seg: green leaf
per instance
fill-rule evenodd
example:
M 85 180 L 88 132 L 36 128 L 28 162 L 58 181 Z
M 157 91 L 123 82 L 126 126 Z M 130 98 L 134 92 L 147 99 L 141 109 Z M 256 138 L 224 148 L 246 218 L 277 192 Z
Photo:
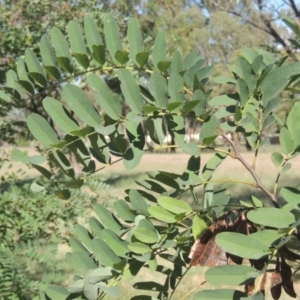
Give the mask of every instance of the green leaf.
M 132 206 L 136 211 L 146 216 L 148 216 L 149 215 L 148 210 L 148 206 L 146 202 L 139 192 L 136 190 L 131 189 L 129 192 L 129 199 Z
M 140 290 L 145 290 L 159 292 L 163 292 L 168 291 L 168 287 L 164 285 L 162 285 L 152 281 L 148 281 L 146 282 L 138 282 L 133 285 L 134 288 Z
M 296 20 L 294 20 L 288 16 L 284 15 L 282 16 L 281 17 L 282 21 L 296 34 L 299 38 L 300 34 L 300 30 L 298 24 L 297 22 L 296 24 Z
M 46 295 L 51 299 L 60 300 L 64 300 L 71 294 L 65 288 L 58 286 L 54 285 L 49 285 L 45 291 Z
M 2 100 L 6 102 L 11 103 L 11 100 L 9 96 L 2 91 L 0 89 L 0 100 Z
M 67 72 L 72 73 L 73 71 L 72 61 L 72 57 L 69 50 L 69 46 L 64 35 L 62 33 L 57 27 L 53 27 L 50 32 L 51 40 L 53 46 L 55 50 L 56 58 L 57 62 L 60 66 L 61 68 Z
M 248 296 L 244 293 L 240 291 L 228 289 L 215 289 L 211 290 L 203 290 L 196 293 L 194 297 L 195 300 L 213 300 L 211 299 L 220 300 L 239 300 L 243 298 L 241 297 L 246 297 Z
M 169 61 L 160 61 L 157 65 L 158 70 L 163 73 L 163 72 L 167 71 L 167 70 L 171 64 L 171 62 Z
M 70 107 L 80 119 L 88 125 L 92 127 L 100 125 L 101 121 L 101 117 L 100 116 L 93 105 L 92 104 L 87 96 L 82 89 L 76 86 L 71 84 L 68 84 L 63 87 L 62 95 L 63 97 L 67 102 Z
M 118 256 L 126 258 L 126 254 L 128 253 L 128 247 L 127 249 L 128 242 L 124 240 L 121 240 L 117 234 L 113 231 L 109 229 L 103 229 L 101 233 L 102 238 L 113 251 Z
M 183 111 L 187 113 L 192 112 L 190 111 L 194 111 L 194 108 L 198 106 L 202 101 L 200 100 L 193 100 L 189 101 L 184 104 Z
M 178 182 L 177 179 L 179 176 L 179 175 L 171 173 L 160 171 L 149 171 L 151 172 L 147 172 L 148 177 L 155 180 L 159 182 L 175 189 L 180 189 L 182 188 Z M 155 202 L 157 202 L 156 200 Z
M 127 103 L 131 109 L 134 113 L 139 114 L 142 110 L 144 103 L 142 96 L 140 93 L 139 88 L 134 77 L 133 76 L 128 70 L 124 69 L 120 69 L 118 75 L 119 79 L 121 82 L 121 89 Z
M 8 87 L 5 87 L 4 89 L 17 100 L 20 101 L 21 101 L 22 90 L 20 85 L 17 83 L 18 79 L 17 75 L 13 70 L 9 70 L 6 74 L 6 82 Z M 7 101 L 7 97 L 4 96 L 4 100 L 8 102 L 12 102 L 11 101 Z
M 237 75 L 244 80 L 248 87 L 248 95 L 252 94 L 256 86 L 256 76 L 252 69 L 252 68 L 249 62 L 243 57 L 239 56 L 235 61 L 235 64 Z
M 89 219 L 89 225 L 92 231 L 96 237 L 101 238 L 102 234 L 102 231 L 104 228 L 102 225 L 96 218 L 92 217 L 90 218 Z
M 292 136 L 290 132 L 286 127 L 282 127 L 280 131 L 280 133 L 279 140 L 284 154 L 289 154 L 293 152 L 295 147 L 294 144 L 294 142 Z
M 241 107 L 244 107 L 246 105 L 249 95 L 249 91 L 248 86 L 245 80 L 241 78 L 240 77 L 237 81 L 237 89 L 240 96 L 240 103 Z
M 146 126 L 149 132 L 149 134 L 152 140 L 156 143 L 160 145 L 162 145 L 165 139 L 166 134 L 166 130 L 163 118 L 159 117 L 156 118 L 150 117 L 146 120 Z
M 168 100 L 167 96 L 168 92 L 167 87 L 166 80 L 163 76 L 156 72 L 153 72 L 150 77 L 149 84 L 149 88 L 151 93 L 155 100 L 155 104 L 160 108 L 164 108 L 167 106 Z
M 98 92 L 94 94 L 96 100 L 100 106 L 108 116 L 114 120 L 118 120 L 120 118 L 121 112 L 122 109 L 121 104 L 115 97 L 113 93 L 109 87 L 107 85 L 102 78 L 94 74 L 89 74 L 87 80 L 89 84 L 93 89 L 97 91 Z
M 56 164 L 56 166 L 60 168 L 62 172 L 63 172 L 69 177 L 73 178 L 75 177 L 75 173 L 74 170 L 71 165 L 69 160 L 68 159 L 65 154 L 58 150 L 54 151 L 53 151 L 49 154 L 49 158 Z
M 300 203 L 300 192 L 298 189 L 291 187 L 283 187 L 280 191 L 282 196 L 288 203 L 292 205 L 296 208 L 298 208 Z
M 32 95 L 34 94 L 34 88 L 32 83 L 29 77 L 28 77 L 26 68 L 24 60 L 21 58 L 19 58 L 17 62 L 17 71 L 19 79 L 17 82 L 29 93 Z
M 129 60 L 129 53 L 125 51 L 116 50 L 118 51 L 115 53 L 115 57 L 117 60 L 121 65 L 125 65 Z
M 69 190 L 67 189 L 63 189 L 61 190 L 57 190 L 55 191 L 55 195 L 61 199 L 66 200 L 68 200 L 71 196 L 71 194 Z
M 79 273 L 80 275 L 85 276 L 88 271 L 92 269 L 96 269 L 98 267 L 97 266 L 91 258 L 85 254 L 81 252 L 75 252 L 71 253 L 67 253 L 66 258 L 66 259 L 71 265 L 75 270 L 75 271 Z
M 98 268 L 90 272 L 90 273 L 88 278 L 89 282 L 93 284 L 98 282 L 108 280 L 112 278 L 116 272 L 110 267 L 100 267 L 102 268 Z
M 96 23 L 94 19 L 89 16 L 86 16 L 84 20 L 84 26 L 86 35 L 85 35 L 87 40 L 87 44 L 92 54 L 94 59 L 100 64 L 103 65 L 105 62 L 105 50 L 101 36 L 99 32 L 99 30 Z
M 71 116 L 70 114 L 59 101 L 56 100 L 51 97 L 46 97 L 43 101 L 43 105 L 46 111 L 52 119 L 57 126 L 66 133 L 70 133 L 73 131 L 80 130 L 80 128 L 78 125 Z
M 173 53 L 173 57 L 171 63 L 171 73 L 178 73 L 182 71 L 183 69 L 182 62 L 182 58 L 181 53 L 177 50 Z
M 264 243 L 267 247 L 270 247 L 284 235 L 283 233 L 279 233 L 277 230 L 265 229 L 251 234 L 250 237 L 259 241 L 260 242 Z
M 26 154 L 27 153 L 20 151 L 22 150 L 17 149 L 13 149 L 11 153 L 11 155 L 10 160 L 15 161 L 19 161 L 25 164 L 29 164 L 31 161 L 31 157 Z
M 133 210 L 133 209 L 129 207 L 127 203 L 123 200 L 119 200 L 116 202 L 114 202 L 113 206 L 117 213 L 120 218 L 126 222 L 134 222 L 136 215 Z
M 38 182 L 34 182 L 30 185 L 30 189 L 34 192 L 40 192 L 45 191 L 45 187 L 38 183 Z
M 292 166 L 291 163 L 286 163 L 282 169 L 281 172 L 282 174 L 290 170 L 291 166 Z
M 58 80 L 60 79 L 60 71 L 57 63 L 55 54 L 49 39 L 46 35 L 43 35 L 40 42 L 40 52 L 42 59 L 44 67 L 49 75 Z
M 82 31 L 78 23 L 73 20 L 72 20 L 68 23 L 67 28 L 69 39 L 71 45 L 71 49 L 74 55 L 78 62 L 83 68 L 87 69 L 89 66 L 89 59 L 87 55 L 87 51 L 83 36 Z
M 106 295 L 113 298 L 117 298 L 121 296 L 121 291 L 119 287 L 117 286 L 109 286 L 104 283 L 105 282 L 100 282 L 99 285 L 100 285 L 100 289 L 104 291 Z
M 160 71 L 158 67 L 158 63 L 162 61 L 166 61 L 166 53 L 167 49 L 165 32 L 161 31 L 157 34 L 155 41 L 152 53 L 152 58 L 154 67 L 159 71 Z
M 205 278 L 209 284 L 216 285 L 239 285 L 246 284 L 252 281 L 255 277 L 259 276 L 259 272 L 256 271 L 256 269 L 249 266 L 239 265 L 227 265 L 223 266 L 217 266 L 213 268 L 209 269 L 205 272 Z
M 227 106 L 232 105 L 236 105 L 237 101 L 233 95 L 227 94 L 229 95 L 225 95 L 217 96 L 213 98 L 209 101 L 209 104 L 212 106 L 217 106 L 222 105 Z
M 300 125 L 300 107 L 299 103 L 295 103 L 295 104 L 292 109 L 288 115 L 286 122 L 288 127 L 289 131 L 291 134 L 294 144 L 296 147 L 300 145 L 300 139 L 299 135 Z
M 242 46 L 240 50 L 241 50 L 241 53 L 244 58 L 246 58 L 249 63 L 252 64 L 255 58 L 256 58 L 258 54 L 254 49 L 244 46 Z
M 252 202 L 256 208 L 263 207 L 263 204 L 261 200 L 260 200 L 256 197 L 252 195 L 251 198 Z
M 284 158 L 283 157 L 281 153 L 277 152 L 273 152 L 271 156 L 271 159 L 275 167 L 279 167 L 282 163 Z
M 182 214 L 180 213 L 188 214 L 192 212 L 192 210 L 189 204 L 188 203 L 181 200 L 178 200 L 174 198 L 166 196 L 159 196 L 157 200 L 158 204 L 169 211 L 175 214 Z
M 100 264 L 104 266 L 113 267 L 113 265 L 121 261 L 121 259 L 113 251 L 104 240 L 98 238 L 94 238 L 92 241 L 92 248 L 93 252 Z
M 179 102 L 184 102 L 185 100 L 183 89 L 184 89 L 184 81 L 182 77 L 177 73 L 172 72 L 169 78 L 168 85 L 168 91 L 170 95 L 171 102 L 176 102 L 182 104 Z M 168 109 L 169 111 L 169 106 L 171 105 L 168 105 Z
M 104 19 L 104 31 L 106 44 L 109 52 L 113 61 L 118 64 L 120 62 L 116 59 L 115 55 L 118 50 L 122 51 L 122 44 L 119 33 L 116 21 L 115 20 L 110 14 L 107 14 L 105 18 Z
M 153 244 L 157 242 L 158 240 L 158 235 L 156 231 L 154 230 L 150 230 L 146 228 L 142 228 L 138 227 L 140 228 L 135 229 L 133 233 L 134 237 L 141 242 L 148 244 Z
M 149 58 L 150 52 L 141 52 L 136 55 L 136 60 L 138 64 L 139 64 L 142 69 L 146 63 L 147 63 Z
M 67 288 L 68 292 L 73 293 L 81 293 L 83 289 L 84 285 L 84 280 L 82 279 L 78 279 L 80 280 L 77 280 L 69 285 L 68 286 Z
M 115 232 L 119 232 L 121 229 L 121 225 L 116 219 L 112 213 L 104 207 L 100 205 L 96 205 L 94 208 L 95 211 L 101 223 L 102 223 L 104 227 L 112 230 Z
M 140 26 L 138 20 L 134 18 L 131 18 L 128 23 L 127 38 L 129 43 L 130 49 L 130 58 L 136 65 L 140 64 L 137 61 L 136 57 L 138 53 L 140 53 L 144 51 L 144 47 L 141 35 Z
M 143 254 L 147 253 L 151 251 L 151 248 L 147 245 L 143 243 L 139 242 L 133 242 L 129 244 L 127 245 L 129 246 L 127 246 L 129 250 L 135 253 L 139 254 Z
M 81 242 L 84 243 L 87 248 L 91 249 L 91 244 L 93 237 L 91 233 L 83 226 L 79 224 L 76 224 L 75 229 L 76 234 Z
M 196 156 L 198 156 L 200 154 L 200 150 L 196 144 L 190 143 L 179 143 L 179 145 L 183 151 L 184 152 L 191 155 Z
M 213 114 L 209 119 L 209 120 L 203 123 L 200 135 L 200 141 L 207 145 L 211 144 L 215 139 L 217 136 L 217 129 L 218 123 L 217 119 Z
M 275 117 L 272 115 L 270 115 L 264 120 L 263 125 L 263 130 L 267 129 L 268 127 L 272 125 L 275 121 Z
M 144 153 L 144 151 L 136 147 L 133 147 L 133 143 L 132 145 L 131 143 L 132 147 L 128 148 L 123 157 L 123 163 L 125 167 L 127 170 L 131 170 L 133 169 L 139 164 L 142 157 Z
M 195 240 L 198 238 L 206 231 L 207 227 L 207 226 L 204 220 L 197 215 L 195 215 L 192 222 L 192 230 L 193 236 Z
M 293 214 L 288 211 L 285 210 L 272 207 L 262 207 L 264 208 L 259 208 L 255 210 L 253 210 L 247 213 L 247 218 L 254 223 L 272 227 L 277 228 L 286 228 L 290 226 L 291 224 L 295 222 L 295 218 Z
M 42 68 L 38 59 L 34 53 L 31 49 L 27 48 L 25 52 L 25 58 L 26 64 L 28 68 L 28 75 L 35 80 L 36 83 L 43 87 L 46 87 L 47 85 L 47 80 L 44 72 Z
M 263 96 L 262 99 L 264 106 L 266 106 L 271 99 L 272 99 L 279 95 L 278 94 L 282 92 L 288 84 L 288 80 L 284 78 L 282 78 L 275 81 L 271 84 L 267 86 L 265 84 L 262 88 L 261 86 L 261 92 Z
M 175 215 L 171 213 L 167 210 L 159 206 L 150 206 L 148 209 L 148 211 L 152 217 L 153 217 L 158 220 L 162 221 L 166 223 L 175 223 L 176 221 Z
M 30 131 L 34 137 L 36 139 L 45 146 L 51 146 L 59 143 L 59 141 L 55 132 L 48 122 L 42 117 L 38 114 L 32 113 L 27 118 L 27 125 Z
M 90 254 L 90 253 L 87 249 L 79 240 L 74 237 L 70 237 L 69 240 L 70 245 L 73 251 L 76 251 L 81 252 L 87 255 L 88 257 Z
M 274 98 L 268 102 L 268 103 L 264 109 L 264 116 L 266 116 L 272 112 L 281 102 L 281 98 L 277 98 L 279 97 L 275 98 Z
M 231 232 L 223 232 L 216 235 L 216 242 L 218 246 L 219 246 L 225 251 L 231 254 L 236 255 L 240 257 L 251 259 L 259 259 L 269 254 L 268 249 L 263 243 L 251 238 L 251 237 L 239 233 Z M 247 217 L 250 214 L 248 213 Z
M 255 73 L 258 74 L 260 73 L 263 67 L 263 57 L 264 56 L 260 55 L 258 56 L 253 60 L 252 64 L 252 68 Z
M 214 78 L 213 81 L 220 84 L 236 84 L 236 80 L 235 79 L 228 76 L 218 76 Z

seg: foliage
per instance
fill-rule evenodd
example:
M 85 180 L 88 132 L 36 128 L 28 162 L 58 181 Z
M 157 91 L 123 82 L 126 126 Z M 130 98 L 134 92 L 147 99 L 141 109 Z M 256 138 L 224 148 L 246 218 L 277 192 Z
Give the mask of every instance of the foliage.
M 57 248 L 59 244 L 63 244 L 75 231 L 72 229 L 78 222 L 78 218 L 85 219 L 83 212 L 96 203 L 97 199 L 95 193 L 102 193 L 103 197 L 103 205 L 105 205 L 105 195 L 104 197 L 105 190 L 109 191 L 110 185 L 105 182 L 109 179 L 104 176 L 94 176 L 89 178 L 85 191 L 79 190 L 72 194 L 69 202 L 63 201 L 51 194 L 33 192 L 30 188 L 30 181 L 20 182 L 15 180 L 21 173 L 13 174 L 6 176 L 4 181 L 0 187 L 1 196 L 0 201 L 0 273 L 1 278 L 0 289 L 0 299 L 31 299 L 39 293 L 39 290 L 44 288 L 51 283 L 60 284 L 65 277 L 66 270 L 61 266 L 61 262 L 57 261 Z M 43 182 L 43 178 L 38 181 Z
M 66 259 L 76 271 L 75 281 L 66 288 L 51 285 L 41 295 L 42 299 L 103 299 L 106 295 L 117 298 L 122 292 L 116 284 L 124 278 L 137 276 L 143 267 L 166 275 L 165 282 L 135 282 L 134 289 L 147 291 L 131 299 L 150 299 L 149 293 L 154 292 L 156 299 L 171 299 L 182 279 L 193 264 L 213 267 L 205 273 L 207 282 L 216 285 L 245 285 L 245 292 L 230 289 L 200 290 L 195 295 L 195 299 L 263 299 L 266 275 L 273 271 L 271 293 L 274 299 L 280 298 L 281 286 L 290 297 L 296 297 L 293 287 L 291 265 L 299 269 L 299 256 L 293 247 L 299 247 L 299 190 L 293 187 L 283 187 L 280 192 L 286 202 L 279 204 L 277 187 L 280 176 L 290 168 L 292 159 L 299 154 L 299 104 L 295 104 L 280 132 L 281 152 L 272 152 L 272 161 L 279 171 L 272 192 L 265 187 L 256 172 L 256 160 L 260 147 L 269 141 L 263 137 L 264 130 L 275 122 L 283 123 L 273 111 L 282 100 L 277 96 L 284 90 L 298 91 L 300 62 L 290 62 L 282 55 L 274 55 L 264 49 L 243 47 L 233 64 L 228 67 L 233 77 L 218 77 L 218 82 L 232 85 L 236 92 L 211 98 L 207 86 L 212 68 L 195 50 L 182 57 L 178 50 L 169 58 L 164 32 L 158 33 L 151 52 L 145 51 L 138 23 L 135 19 L 130 19 L 127 34 L 129 53 L 122 44 L 116 23 L 110 14 L 104 19 L 104 40 L 92 18 L 85 18 L 83 35 L 76 21 L 70 21 L 67 32 L 70 43 L 58 28 L 51 28 L 50 38 L 44 36 L 41 41 L 41 62 L 29 48 L 25 53 L 25 63 L 29 71 L 18 75 L 10 71 L 10 84 L 0 96 L 5 101 L 22 101 L 24 90 L 34 95 L 33 85 L 48 88 L 64 83 L 60 100 L 47 96 L 42 103 L 53 122 L 54 128 L 40 115 L 32 114 L 27 118 L 27 125 L 34 138 L 45 147 L 44 155 L 31 157 L 18 150 L 13 151 L 13 159 L 32 165 L 48 180 L 48 185 L 31 185 L 35 191 L 55 190 L 57 197 L 67 200 L 71 197 L 70 188 L 80 188 L 96 169 L 94 159 L 106 166 L 122 160 L 126 169 L 133 169 L 146 151 L 144 125 L 157 148 L 178 147 L 191 156 L 182 175 L 158 171 L 148 173 L 149 179 L 139 182 L 140 190 L 128 190 L 124 200 L 114 201 L 114 213 L 98 203 L 94 208 L 97 217 L 90 217 L 88 228 L 76 225 L 76 237 L 71 237 L 69 242 L 73 252 L 67 254 Z M 252 195 L 248 202 L 231 203 L 230 196 L 226 194 L 226 186 L 221 189 L 215 187 L 217 182 L 243 184 L 262 190 L 270 200 L 263 202 Z M 214 180 L 213 173 L 225 159 L 237 159 L 251 175 L 253 180 L 248 182 L 233 178 Z M 200 145 L 184 142 L 184 119 L 187 115 L 201 124 Z M 242 131 L 255 152 L 252 166 L 245 160 L 231 137 Z M 119 78 L 121 91 L 128 106 L 126 111 L 122 110 L 120 101 L 105 82 L 105 74 L 108 70 Z M 86 93 L 80 87 L 67 82 L 88 72 L 88 85 L 101 109 L 96 110 Z M 76 175 L 72 165 L 65 154 L 66 149 L 75 154 L 78 162 L 82 165 L 84 174 Z M 60 170 L 69 180 L 59 180 L 52 171 L 40 165 L 47 159 Z M 219 135 L 231 145 L 228 150 L 214 148 L 213 143 Z M 212 149 L 215 153 L 205 165 L 201 165 L 201 149 Z M 185 193 L 191 193 L 195 202 L 193 208 L 184 201 Z M 163 145 L 167 133 L 173 137 L 175 145 Z M 171 263 L 171 268 L 160 265 L 159 257 Z M 198 187 L 204 187 L 203 201 L 196 192 Z M 136 81 L 140 73 L 148 81 Z M 62 131 L 65 135 L 59 138 L 54 129 Z M 250 259 L 250 267 L 244 259 Z M 80 65 L 83 71 L 76 72 Z

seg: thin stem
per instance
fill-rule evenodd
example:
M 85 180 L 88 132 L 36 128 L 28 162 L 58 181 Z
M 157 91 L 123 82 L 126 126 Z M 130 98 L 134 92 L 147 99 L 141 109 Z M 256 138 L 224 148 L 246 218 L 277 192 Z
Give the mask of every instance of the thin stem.
M 222 149 L 209 146 L 197 145 L 198 148 L 203 149 L 207 149 L 222 153 L 226 154 L 231 157 L 234 158 L 236 158 L 234 153 Z M 180 148 L 180 145 L 162 145 L 164 146 L 159 146 L 152 149 L 153 150 L 165 149 L 176 148 Z
M 283 161 L 280 167 L 280 169 L 277 175 L 274 187 L 273 193 L 275 196 L 277 192 L 278 184 L 279 180 L 282 173 L 282 171 L 284 167 L 288 161 L 288 159 L 287 159 Z
M 178 300 L 183 300 L 187 298 L 187 297 L 193 293 L 202 285 L 206 283 L 206 281 L 204 281 L 198 285 L 183 296 Z
M 169 300 L 171 300 L 177 288 L 182 280 L 189 270 L 190 270 L 191 266 L 189 266 L 182 275 L 179 279 L 175 287 L 171 293 Z
M 194 189 L 194 188 L 191 184 L 190 188 L 194 201 L 196 204 L 197 208 L 199 208 L 199 201 Z
M 263 128 L 263 113 L 261 109 L 259 111 L 259 125 L 258 134 L 255 147 L 256 146 L 254 158 L 252 165 L 252 168 L 255 169 L 256 167 L 257 158 L 260 144 L 260 138 Z
M 238 150 L 236 144 L 228 137 L 227 136 L 223 130 L 219 127 L 218 130 L 222 136 L 232 147 L 235 154 L 235 158 L 241 162 L 244 166 L 250 173 L 255 181 L 258 188 L 259 188 L 273 201 L 273 205 L 277 208 L 279 208 L 279 206 L 276 198 L 274 194 L 269 191 L 262 183 L 255 171 L 245 160 L 241 155 Z

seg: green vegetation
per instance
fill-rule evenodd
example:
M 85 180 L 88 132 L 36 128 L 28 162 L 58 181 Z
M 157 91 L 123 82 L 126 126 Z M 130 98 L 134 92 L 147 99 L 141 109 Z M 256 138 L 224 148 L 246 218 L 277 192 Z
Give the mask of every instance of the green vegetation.
M 300 106 L 298 102 L 300 66 L 295 49 L 299 47 L 300 33 L 297 23 L 287 16 L 281 18 L 295 35 L 289 45 L 275 36 L 273 23 L 266 21 L 265 6 L 257 2 L 260 19 L 257 24 L 266 25 L 265 36 L 260 36 L 271 50 L 273 43 L 265 37 L 271 36 L 285 49 L 280 53 L 267 51 L 248 41 L 246 35 L 254 29 L 250 26 L 239 27 L 239 21 L 227 19 L 227 29 L 244 38 L 230 48 L 224 48 L 224 57 L 213 53 L 214 43 L 221 46 L 222 40 L 218 32 L 202 45 L 212 55 L 200 56 L 193 44 L 174 39 L 176 33 L 196 10 L 206 8 L 203 20 L 209 16 L 210 31 L 229 12 L 243 18 L 243 12 L 237 13 L 232 6 L 201 2 L 174 5 L 172 9 L 164 3 L 146 2 L 149 6 L 148 16 L 157 11 L 158 27 L 170 26 L 169 36 L 153 27 L 146 30 L 147 19 L 140 16 L 141 28 L 137 19 L 116 20 L 113 15 L 102 13 L 96 18 L 79 15 L 85 4 L 79 1 L 78 6 L 68 3 L 78 17 L 52 15 L 41 32 L 37 28 L 33 48 L 17 49 L 18 62 L 6 73 L 6 84 L 0 92 L 1 104 L 5 118 L 11 110 L 31 112 L 25 121 L 0 123 L 5 141 L 15 144 L 18 131 L 24 142 L 31 136 L 36 140 L 37 154 L 15 148 L 11 153 L 10 161 L 22 163 L 40 173 L 42 177 L 21 181 L 23 174 L 4 175 L 1 179 L 0 222 L 0 251 L 1 299 L 38 299 L 38 290 L 42 299 L 84 299 L 123 298 L 121 284 L 132 285 L 131 299 L 264 299 L 264 293 L 279 300 L 283 289 L 289 297 L 296 297 L 293 281 L 299 269 L 299 192 L 297 183 L 290 176 L 282 180 L 283 174 L 289 170 L 299 153 Z M 185 155 L 184 164 L 167 170 L 159 161 L 142 178 L 136 174 L 136 187 L 125 183 L 125 191 L 121 193 L 111 190 L 104 192 L 120 178 L 99 176 L 97 172 L 121 163 L 129 174 L 140 165 L 143 158 L 149 151 L 176 150 Z M 270 143 L 268 133 L 279 131 L 280 145 L 270 156 L 271 167 L 263 174 L 257 170 L 266 163 L 260 157 L 265 146 Z M 201 278 L 208 283 L 182 286 L 194 266 L 203 266 Z M 49 13 L 50 5 L 46 0 L 34 12 L 37 19 Z M 62 253 L 56 251 L 67 240 L 71 248 L 65 258 L 72 271 L 62 261 Z M 247 142 L 254 152 L 252 158 L 242 152 L 238 138 Z M 172 20 L 167 11 L 177 14 L 176 10 L 183 10 L 182 23 Z M 227 163 L 231 160 L 238 163 L 244 170 L 237 172 Z M 193 139 L 185 139 L 191 126 L 194 130 Z M 252 13 L 244 21 L 253 25 Z M 62 20 L 61 26 L 53 26 L 54 20 Z M 249 5 L 247 1 L 240 1 L 242 9 Z M 127 1 L 115 5 L 116 12 Z M 266 284 L 267 276 L 271 278 L 270 288 Z M 225 172 L 216 173 L 227 164 Z M 103 3 L 103 12 L 110 5 Z M 153 162 L 148 155 L 147 166 Z M 290 0 L 293 12 L 298 12 Z M 1 162 L 10 160 L 2 156 Z M 231 63 L 225 71 L 224 64 Z M 220 140 L 226 145 L 219 147 Z M 132 9 L 140 10 L 133 4 Z

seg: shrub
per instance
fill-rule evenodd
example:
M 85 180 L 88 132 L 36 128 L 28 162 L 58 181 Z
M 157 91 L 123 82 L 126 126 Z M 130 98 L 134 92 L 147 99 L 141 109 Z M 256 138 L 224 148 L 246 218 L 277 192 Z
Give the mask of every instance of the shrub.
M 241 299 L 248 296 L 252 299 L 263 299 L 267 274 L 271 273 L 271 293 L 274 300 L 280 297 L 282 287 L 289 296 L 296 297 L 292 279 L 292 261 L 299 262 L 299 257 L 292 245 L 299 245 L 299 190 L 293 187 L 283 187 L 280 192 L 286 202 L 279 204 L 277 186 L 282 174 L 290 168 L 292 159 L 299 154 L 300 138 L 299 102 L 294 105 L 284 124 L 276 115 L 275 110 L 281 102 L 280 93 L 285 90 L 298 92 L 300 62 L 291 62 L 286 57 L 259 49 L 242 48 L 233 65 L 228 66 L 234 77 L 215 77 L 217 83 L 235 85 L 236 93 L 210 98 L 210 73 L 213 66 L 207 66 L 204 58 L 194 50 L 183 58 L 177 50 L 168 58 L 164 32 L 158 33 L 151 51 L 145 51 L 136 19 L 130 20 L 127 35 L 130 51 L 124 51 L 114 19 L 109 14 L 104 20 L 104 41 L 91 17 L 85 19 L 84 37 L 78 24 L 71 20 L 68 26 L 69 45 L 65 36 L 55 27 L 50 32 L 51 42 L 45 35 L 40 42 L 43 69 L 38 59 L 30 49 L 26 50 L 23 72 L 8 74 L 8 90 L 0 95 L 4 101 L 22 101 L 22 87 L 31 94 L 33 84 L 50 88 L 42 104 L 55 125 L 54 129 L 42 116 L 31 114 L 26 120 L 33 137 L 46 148 L 45 156 L 31 157 L 17 150 L 13 154 L 14 159 L 31 164 L 48 179 L 49 186 L 33 185 L 34 190 L 56 189 L 55 194 L 66 201 L 71 195 L 70 188 L 80 188 L 88 177 L 96 171 L 95 159 L 106 166 L 122 160 L 127 170 L 136 167 L 145 151 L 145 127 L 158 149 L 178 147 L 191 156 L 182 175 L 160 171 L 149 173 L 149 179 L 138 183 L 143 187 L 137 190 L 128 190 L 126 199 L 113 202 L 114 214 L 99 203 L 94 208 L 97 217 L 90 217 L 88 228 L 76 226 L 76 236 L 69 239 L 72 252 L 67 254 L 66 259 L 78 274 L 67 288 L 51 285 L 41 295 L 42 299 L 103 299 L 106 295 L 117 298 L 122 292 L 116 284 L 127 276 L 137 276 L 143 267 L 165 275 L 165 282 L 135 282 L 134 289 L 146 291 L 130 299 L 151 299 L 150 292 L 155 292 L 157 299 L 171 299 L 182 279 L 191 267 L 198 264 L 213 267 L 205 273 L 206 280 L 213 285 L 245 285 L 245 291 L 219 288 L 212 290 L 202 289 L 195 294 L 195 299 Z M 229 177 L 221 182 L 244 184 L 260 190 L 270 199 L 262 201 L 252 196 L 249 202 L 231 203 L 225 189 L 216 188 L 213 176 L 215 170 L 226 159 L 237 159 L 254 180 L 248 182 Z M 275 123 L 279 122 L 281 151 L 272 153 L 272 161 L 278 169 L 277 178 L 272 192 L 266 188 L 256 173 L 256 160 L 261 146 L 269 141 L 263 137 L 264 130 Z M 184 143 L 185 131 L 184 121 L 188 116 L 201 124 L 200 144 Z M 242 133 L 255 151 L 252 165 L 245 160 L 231 136 Z M 105 72 L 116 72 L 127 108 L 125 109 L 105 81 Z M 96 110 L 84 90 L 69 82 L 88 73 L 87 84 L 101 110 Z M 70 179 L 63 181 L 55 177 L 51 171 L 40 165 L 47 158 Z M 66 149 L 75 154 L 85 173 L 76 175 L 65 153 Z M 210 149 L 215 152 L 205 165 L 201 167 L 201 149 Z M 62 85 L 64 81 L 60 101 L 51 97 L 52 84 Z M 228 142 L 229 149 L 217 149 L 212 144 L 218 136 Z M 194 200 L 193 208 L 183 199 L 190 192 Z M 175 142 L 167 146 L 163 144 L 167 132 Z M 204 187 L 203 199 L 199 198 L 195 190 Z M 159 258 L 167 260 L 172 267 L 161 266 Z M 59 138 L 56 132 L 59 128 L 65 135 Z M 112 162 L 111 156 L 120 157 Z

